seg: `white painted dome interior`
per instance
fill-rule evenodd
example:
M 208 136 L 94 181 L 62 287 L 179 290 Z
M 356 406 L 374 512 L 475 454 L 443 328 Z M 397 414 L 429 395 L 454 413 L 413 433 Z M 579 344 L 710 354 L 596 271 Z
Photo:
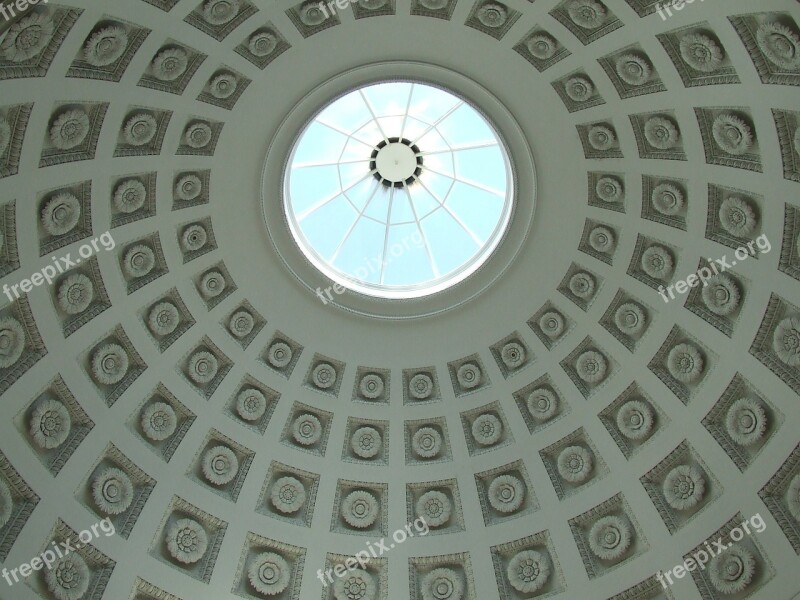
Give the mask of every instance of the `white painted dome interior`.
M 800 3 L 789 0 L 707 0 L 667 7 L 653 0 L 365 0 L 325 6 L 254 0 L 43 0 L 0 24 L 0 541 L 0 599 L 285 600 L 790 599 L 799 591 L 800 487 Z M 671 569 L 720 539 L 731 547 L 681 578 Z M 31 561 L 68 540 L 79 546 L 48 570 Z M 332 570 L 370 547 L 379 554 L 383 538 L 387 550 L 340 577 Z M 415 90 L 431 90 L 415 105 Z M 655 576 L 673 574 L 666 588 Z

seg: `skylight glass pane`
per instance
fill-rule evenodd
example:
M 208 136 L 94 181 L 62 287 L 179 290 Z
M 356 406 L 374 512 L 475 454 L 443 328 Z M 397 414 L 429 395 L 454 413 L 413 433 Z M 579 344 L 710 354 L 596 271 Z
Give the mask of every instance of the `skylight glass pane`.
M 284 201 L 291 233 L 310 262 L 332 280 L 360 293 L 390 298 L 415 298 L 441 291 L 470 275 L 492 254 L 509 222 L 514 191 L 508 154 L 491 125 L 472 106 L 451 93 L 428 84 L 398 82 L 367 85 L 338 99 L 315 117 L 295 142 L 285 183 Z
M 405 114 L 411 87 L 410 83 L 389 83 L 370 87 L 364 89 L 364 94 L 376 117 L 380 117 Z

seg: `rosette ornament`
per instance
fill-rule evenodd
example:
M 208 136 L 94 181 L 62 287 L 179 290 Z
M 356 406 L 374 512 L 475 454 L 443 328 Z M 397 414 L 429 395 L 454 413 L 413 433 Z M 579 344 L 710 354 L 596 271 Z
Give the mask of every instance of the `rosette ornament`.
M 61 310 L 70 315 L 74 315 L 79 314 L 87 309 L 92 302 L 94 295 L 94 287 L 90 278 L 80 273 L 71 274 L 61 282 L 58 287 L 58 305 Z
M 597 226 L 589 233 L 588 242 L 591 248 L 600 253 L 608 253 L 613 249 L 615 242 L 615 237 L 613 231 L 606 227 L 602 226 Z
M 773 349 L 778 358 L 787 365 L 791 367 L 796 367 L 800 366 L 800 317 L 792 317 L 785 318 L 779 322 L 773 333 Z
M 277 37 L 270 31 L 261 31 L 253 34 L 248 41 L 248 50 L 255 56 L 261 58 L 265 57 L 274 52 L 277 47 L 278 43 Z
M 689 384 L 694 383 L 699 380 L 703 372 L 704 366 L 704 361 L 703 356 L 698 348 L 694 345 L 690 343 L 680 343 L 672 348 L 669 353 L 667 359 L 667 369 L 672 377 L 685 384 Z
M 663 483 L 663 495 L 668 504 L 674 509 L 680 511 L 687 510 L 696 506 L 703 498 L 705 494 L 706 482 L 702 472 L 697 467 L 690 465 L 681 465 L 672 469 L 667 475 Z
M 123 258 L 123 268 L 127 276 L 134 279 L 144 277 L 150 273 L 154 268 L 156 263 L 155 253 L 147 244 L 135 244 L 128 249 Z
M 501 4 L 494 2 L 487 2 L 479 8 L 476 15 L 481 24 L 490 28 L 500 28 L 508 21 L 508 13 L 506 7 Z
M 325 13 L 321 10 L 320 5 L 312 0 L 301 5 L 298 11 L 301 22 L 308 27 L 315 27 L 323 23 L 326 17 Z
M 616 141 L 616 136 L 612 129 L 604 125 L 593 125 L 588 131 L 587 138 L 589 143 L 592 148 L 598 151 L 606 151 L 612 149 Z
M 162 441 L 170 437 L 175 431 L 177 427 L 177 416 L 172 406 L 164 402 L 154 402 L 147 405 L 142 412 L 140 422 L 143 431 L 146 437 L 153 441 Z
M 191 148 L 196 149 L 200 149 L 205 147 L 211 142 L 213 135 L 213 131 L 210 125 L 205 122 L 194 122 L 188 126 L 184 132 L 183 139 L 184 143 Z
M 229 324 L 229 330 L 234 336 L 241 339 L 247 337 L 253 330 L 255 326 L 255 318 L 252 313 L 246 310 L 239 310 L 231 316 Z
M 587 480 L 592 472 L 593 468 L 593 460 L 591 452 L 582 446 L 570 446 L 562 450 L 557 459 L 557 469 L 561 477 L 566 481 L 572 483 L 580 483 Z
M 83 50 L 84 59 L 88 64 L 98 67 L 110 66 L 122 57 L 128 45 L 128 36 L 125 30 L 119 26 L 108 26 L 94 32 L 89 38 L 85 44 Z
M 320 389 L 329 389 L 335 385 L 337 378 L 337 373 L 335 368 L 332 364 L 325 362 L 321 362 L 312 369 L 311 380 L 314 386 Z
M 459 367 L 457 371 L 457 379 L 459 386 L 466 390 L 473 389 L 479 386 L 482 380 L 482 373 L 480 368 L 476 363 L 468 362 Z
M 173 558 L 182 564 L 194 564 L 202 558 L 208 549 L 208 535 L 204 528 L 197 520 L 187 518 L 177 520 L 168 526 L 165 535 L 168 551 Z
M 436 457 L 441 451 L 443 442 L 442 437 L 438 430 L 431 427 L 423 427 L 416 431 L 412 438 L 412 449 L 415 454 L 421 458 L 426 459 Z
M 734 543 L 711 559 L 708 565 L 708 576 L 712 586 L 719 592 L 726 595 L 736 594 L 745 590 L 752 581 L 757 569 L 757 563 L 754 556 L 740 544 Z
M 630 546 L 632 538 L 632 528 L 624 518 L 612 514 L 598 519 L 592 526 L 587 536 L 590 549 L 597 557 L 603 560 L 614 561 L 619 559 L 623 556 Z
M 603 4 L 595 0 L 572 0 L 567 6 L 567 12 L 573 23 L 585 29 L 595 29 L 601 26 L 606 18 L 607 10 Z
M 465 585 L 462 576 L 454 570 L 449 568 L 438 568 L 431 571 L 421 579 L 421 590 L 422 600 L 463 600 L 465 591 Z
M 524 347 L 519 342 L 509 342 L 503 346 L 500 353 L 500 357 L 504 365 L 511 370 L 520 368 L 525 363 L 526 355 Z
M 666 150 L 671 149 L 678 145 L 680 139 L 680 135 L 676 124 L 669 118 L 658 116 L 654 116 L 647 120 L 644 126 L 644 134 L 647 141 L 652 147 L 661 150 Z
M 235 453 L 227 446 L 219 445 L 208 449 L 204 454 L 202 462 L 202 471 L 205 478 L 214 485 L 219 486 L 224 485 L 232 481 L 237 475 L 239 468 L 239 461 Z
M 756 39 L 759 49 L 770 62 L 781 69 L 792 71 L 800 69 L 800 37 L 796 32 L 781 24 L 772 22 L 762 24 L 756 33 Z
M 99 383 L 105 385 L 114 385 L 120 382 L 124 378 L 128 371 L 130 364 L 129 358 L 127 352 L 121 345 L 114 343 L 106 343 L 96 350 L 92 359 L 92 374 L 94 379 Z
M 306 501 L 306 492 L 303 483 L 294 477 L 288 476 L 283 476 L 276 480 L 272 485 L 270 495 L 270 501 L 275 508 L 282 513 L 287 514 L 293 514 L 300 510 Z
M 49 132 L 50 140 L 53 146 L 59 150 L 69 150 L 75 148 L 84 142 L 89 133 L 90 127 L 90 118 L 86 111 L 82 109 L 74 109 L 65 111 L 57 116 L 52 125 Z
M 556 339 L 564 332 L 565 326 L 565 321 L 563 315 L 555 311 L 548 311 L 541 316 L 538 324 L 543 333 L 550 339 Z
M 564 90 L 567 96 L 572 100 L 576 102 L 584 102 L 590 98 L 594 92 L 594 86 L 590 80 L 584 76 L 579 75 L 568 78 L 564 85 Z
M 353 433 L 351 440 L 351 447 L 356 456 L 365 459 L 373 458 L 380 452 L 382 445 L 382 441 L 380 433 L 374 427 L 361 427 Z
M 181 243 L 182 249 L 186 252 L 194 252 L 203 248 L 206 244 L 208 240 L 208 235 L 204 226 L 198 223 L 194 223 L 185 228 L 181 236 Z
M 423 518 L 430 527 L 439 527 L 447 523 L 450 518 L 452 510 L 452 504 L 449 498 L 442 492 L 436 490 L 432 490 L 423 494 L 418 500 L 416 504 L 416 513 Z
M 471 427 L 472 435 L 476 442 L 482 446 L 489 446 L 498 442 L 501 438 L 503 429 L 502 422 L 494 415 L 490 413 L 486 413 L 477 417 L 473 422 Z
M 630 53 L 626 53 L 617 58 L 615 64 L 615 69 L 617 74 L 621 80 L 631 86 L 640 86 L 645 84 L 648 80 L 652 71 L 649 61 L 642 56 Z
M 223 275 L 217 271 L 210 271 L 203 276 L 200 282 L 200 291 L 203 296 L 208 299 L 214 298 L 220 295 L 225 289 L 227 284 Z
M 171 82 L 177 80 L 186 72 L 189 62 L 189 57 L 186 51 L 181 48 L 173 47 L 164 49 L 156 55 L 151 65 L 152 71 L 155 78 L 165 82 Z
M 550 559 L 544 553 L 534 550 L 524 550 L 513 556 L 508 565 L 506 571 L 509 582 L 513 588 L 524 594 L 531 594 L 541 589 L 550 577 L 551 569 Z
M 547 60 L 553 57 L 557 50 L 557 43 L 555 39 L 545 32 L 539 32 L 530 36 L 526 42 L 526 47 L 532 56 L 540 60 Z
M 101 512 L 107 515 L 118 515 L 124 513 L 131 505 L 134 493 L 134 486 L 129 476 L 120 469 L 113 467 L 105 469 L 94 478 L 92 485 L 92 495 L 95 503 Z
M 292 430 L 292 434 L 295 441 L 300 444 L 306 446 L 310 446 L 318 442 L 322 435 L 322 425 L 317 417 L 309 413 L 305 413 L 297 417 L 293 423 Z
M 621 332 L 628 335 L 636 335 L 642 332 L 647 323 L 647 317 L 643 308 L 638 304 L 632 301 L 621 304 L 616 310 L 614 316 L 614 323 Z
M 334 584 L 333 593 L 335 600 L 376 600 L 377 594 L 377 585 L 373 576 L 368 572 L 362 569 L 357 569 L 346 572 L 345 576 L 337 579 Z
M 16 319 L 12 317 L 4 317 L 0 319 L 0 368 L 8 368 L 14 365 L 21 357 L 25 349 L 26 341 L 25 331 L 21 323 Z
M 147 191 L 144 184 L 137 179 L 127 179 L 120 182 L 115 189 L 113 199 L 113 205 L 115 209 L 123 213 L 130 214 L 142 208 L 147 200 Z
M 656 185 L 653 189 L 651 199 L 652 205 L 655 210 L 661 214 L 668 216 L 673 216 L 679 214 L 683 207 L 685 202 L 685 196 L 682 190 L 676 185 L 672 183 L 666 182 Z
M 720 149 L 729 154 L 735 156 L 739 156 L 748 152 L 752 146 L 754 141 L 753 134 L 751 128 L 742 118 L 730 113 L 722 113 L 715 118 L 712 125 L 712 135 L 715 142 Z
M 258 420 L 265 414 L 267 407 L 267 400 L 264 394 L 260 390 L 251 387 L 243 390 L 237 395 L 236 406 L 236 410 L 239 416 L 246 421 L 254 422 Z
M 158 336 L 165 336 L 174 332 L 180 323 L 180 314 L 178 309 L 172 301 L 162 301 L 153 306 L 148 314 L 148 326 L 153 333 Z
M 267 361 L 274 367 L 280 369 L 286 367 L 291 363 L 293 355 L 292 348 L 284 342 L 277 341 L 270 345 L 267 354 Z
M 91 572 L 88 566 L 80 554 L 73 552 L 58 559 L 44 573 L 44 578 L 48 589 L 57 600 L 79 600 L 85 596 L 88 590 L 91 577 Z
M 738 285 L 735 280 L 726 274 L 722 273 L 711 278 L 701 290 L 701 295 L 703 302 L 708 309 L 715 314 L 723 316 L 729 315 L 736 311 L 740 303 L 741 293 Z
M 55 26 L 48 14 L 44 12 L 36 12 L 24 17 L 10 26 L 0 46 L 0 53 L 5 59 L 15 63 L 20 63 L 33 58 L 40 54 L 52 40 L 55 30 Z
M 538 387 L 529 394 L 526 400 L 527 407 L 532 416 L 539 421 L 545 422 L 550 419 L 557 413 L 559 404 L 558 399 L 555 393 L 549 389 L 544 387 Z
M 252 559 L 248 567 L 247 574 L 248 580 L 253 588 L 259 593 L 265 596 L 274 596 L 280 594 L 288 587 L 291 580 L 291 567 L 283 557 L 273 552 L 265 552 L 257 555 Z
M 375 373 L 370 373 L 363 376 L 359 383 L 359 392 L 363 398 L 371 400 L 376 399 L 382 396 L 384 392 L 385 386 L 383 378 L 379 375 Z
M 364 529 L 370 527 L 378 518 L 380 510 L 380 506 L 377 498 L 369 492 L 362 490 L 356 490 L 348 494 L 343 500 L 341 504 L 341 514 L 345 521 L 352 527 L 359 529 Z
M 583 300 L 589 300 L 594 294 L 596 286 L 596 282 L 594 276 L 587 272 L 578 272 L 573 274 L 569 281 L 568 286 L 573 295 Z
M 758 225 L 758 221 L 753 207 L 748 200 L 735 196 L 731 196 L 723 201 L 720 206 L 719 213 L 720 223 L 725 230 L 732 235 L 738 237 L 746 237 L 753 233 Z
M 158 128 L 158 122 L 154 116 L 146 112 L 137 112 L 130 117 L 125 123 L 125 127 L 122 132 L 125 142 L 133 146 L 145 146 L 154 140 Z
M 618 411 L 616 417 L 616 423 L 619 430 L 625 438 L 635 441 L 640 441 L 648 437 L 653 429 L 655 417 L 653 410 L 647 403 L 639 400 L 632 400 L 625 403 Z
M 81 207 L 80 202 L 76 196 L 69 192 L 63 192 L 57 194 L 49 200 L 44 206 L 41 213 L 41 225 L 50 236 L 61 236 L 66 234 L 73 230 L 79 223 L 81 215 Z
M 202 192 L 203 187 L 201 179 L 197 175 L 189 174 L 179 178 L 175 185 L 174 191 L 176 198 L 185 201 L 189 201 L 197 199 Z
M 190 379 L 195 383 L 201 386 L 211 383 L 217 375 L 219 371 L 219 364 L 218 360 L 214 354 L 208 351 L 198 351 L 190 356 L 187 366 L 187 373 Z
M 589 350 L 580 354 L 575 363 L 575 370 L 579 377 L 585 382 L 591 385 L 596 385 L 604 380 L 608 371 L 608 361 L 600 352 L 593 350 Z
M 213 26 L 219 26 L 227 23 L 234 19 L 239 12 L 241 7 L 241 0 L 206 0 L 203 6 L 203 19 L 209 24 Z
M 624 197 L 624 187 L 622 181 L 614 176 L 606 175 L 598 178 L 595 188 L 596 193 L 599 199 L 605 202 L 612 203 L 616 203 L 622 201 Z
M 229 98 L 234 95 L 238 86 L 238 79 L 233 73 L 225 72 L 219 74 L 212 79 L 209 85 L 209 91 L 212 96 L 220 100 Z
M 66 407 L 60 402 L 46 397 L 37 404 L 31 414 L 29 432 L 35 444 L 40 448 L 46 450 L 56 448 L 65 442 L 69 436 L 71 428 L 71 416 Z
M 688 34 L 681 38 L 679 44 L 679 49 L 681 57 L 688 66 L 697 71 L 704 73 L 710 73 L 716 70 L 721 66 L 724 59 L 724 52 L 716 42 L 706 35 L 700 34 Z
M 487 495 L 490 505 L 497 511 L 504 514 L 509 514 L 515 512 L 521 507 L 526 495 L 526 486 L 520 479 L 512 475 L 505 474 L 494 478 L 490 484 L 488 490 Z
M 656 279 L 667 280 L 673 272 L 674 266 L 674 259 L 671 251 L 667 248 L 661 245 L 653 244 L 643 251 L 640 262 L 643 271 L 649 276 Z
M 726 431 L 731 439 L 737 444 L 744 446 L 752 446 L 763 439 L 768 425 L 768 418 L 762 405 L 754 399 L 748 397 L 744 397 L 735 401 L 728 410 L 725 420 Z

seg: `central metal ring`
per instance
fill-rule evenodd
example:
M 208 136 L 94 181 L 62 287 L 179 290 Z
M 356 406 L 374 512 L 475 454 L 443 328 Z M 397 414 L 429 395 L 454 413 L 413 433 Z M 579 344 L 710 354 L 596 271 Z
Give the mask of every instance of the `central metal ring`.
M 399 188 L 414 183 L 422 171 L 423 160 L 418 147 L 406 138 L 391 137 L 381 141 L 372 152 L 369 167 L 377 180 L 387 187 L 395 187 Z

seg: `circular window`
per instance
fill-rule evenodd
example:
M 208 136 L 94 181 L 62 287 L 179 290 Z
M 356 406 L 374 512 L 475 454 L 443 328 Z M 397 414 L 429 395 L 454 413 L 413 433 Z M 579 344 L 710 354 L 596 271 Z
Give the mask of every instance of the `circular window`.
M 415 298 L 439 292 L 467 278 L 487 260 L 503 237 L 510 220 L 514 194 L 513 175 L 508 153 L 494 127 L 467 101 L 443 89 L 418 82 L 387 82 L 362 86 L 338 98 L 318 112 L 295 141 L 284 177 L 284 207 L 293 239 L 307 259 L 331 280 L 356 292 L 384 298 Z

